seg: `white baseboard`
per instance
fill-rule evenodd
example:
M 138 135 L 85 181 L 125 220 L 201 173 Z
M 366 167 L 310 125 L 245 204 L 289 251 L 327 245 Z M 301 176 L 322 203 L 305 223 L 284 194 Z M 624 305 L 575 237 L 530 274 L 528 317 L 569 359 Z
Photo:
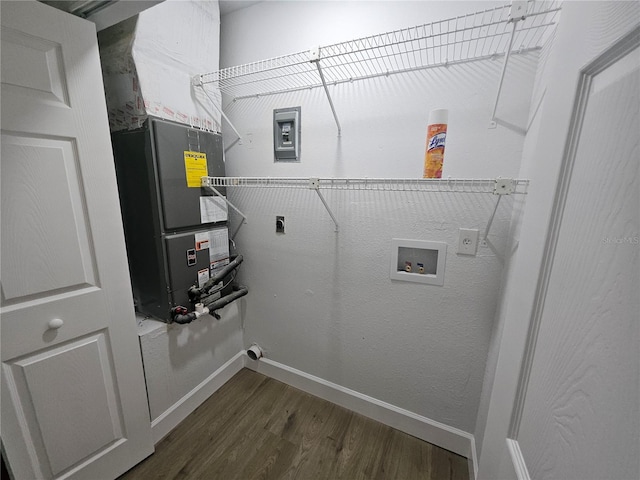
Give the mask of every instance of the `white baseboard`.
M 476 437 L 472 436 L 470 446 L 470 451 L 468 456 L 467 454 L 469 472 L 469 476 L 470 480 L 475 480 L 477 476 L 478 468 L 478 461 L 476 447 L 475 438 Z
M 152 421 L 151 425 L 154 442 L 156 444 L 209 397 L 244 367 L 244 364 L 246 356 L 245 351 L 240 351 L 228 361 L 164 412 L 159 417 Z
M 531 480 L 522 452 L 517 441 L 512 439 L 507 439 L 506 441 L 512 463 L 516 476 L 517 480 Z
M 387 403 L 271 360 L 266 357 L 254 362 L 244 355 L 246 367 L 311 394 L 346 408 L 416 437 L 465 457 L 469 459 L 470 478 L 475 478 L 477 467 L 474 435 Z

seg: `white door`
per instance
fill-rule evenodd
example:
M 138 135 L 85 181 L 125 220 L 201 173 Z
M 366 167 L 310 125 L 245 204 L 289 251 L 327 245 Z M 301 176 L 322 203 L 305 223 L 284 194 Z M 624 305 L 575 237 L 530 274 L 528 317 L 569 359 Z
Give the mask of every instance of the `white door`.
M 2 379 L 1 436 L 9 466 L 16 479 L 53 478 L 113 479 L 152 453 L 153 447 L 142 365 L 133 310 L 95 28 L 93 24 L 34 1 L 1 2 L 1 117 L 1 342 Z
M 581 126 L 568 180 L 566 196 L 562 201 L 561 224 L 555 237 L 553 259 L 544 290 L 533 355 L 525 371 L 520 402 L 513 422 L 511 446 L 532 479 L 599 479 L 626 480 L 640 477 L 640 313 L 640 48 L 633 50 L 596 73 L 587 76 L 577 122 Z
M 565 94 L 565 106 L 558 100 L 547 109 L 557 117 L 567 117 L 567 131 L 560 120 L 554 125 L 561 136 L 556 143 L 553 132 L 538 139 L 543 148 L 553 144 L 562 148 L 561 167 L 550 220 L 543 261 L 531 311 L 531 325 L 516 312 L 503 335 L 479 469 L 480 479 L 599 479 L 624 480 L 640 478 L 640 279 L 640 26 L 640 9 L 636 2 L 588 2 L 584 4 L 563 4 L 564 32 L 556 37 L 559 63 L 553 79 L 568 78 L 567 83 L 549 89 L 553 95 Z M 517 298 L 528 294 L 519 291 L 511 298 L 518 307 Z M 537 205 L 530 206 L 535 215 L 542 211 Z M 550 115 L 542 120 L 554 122 Z

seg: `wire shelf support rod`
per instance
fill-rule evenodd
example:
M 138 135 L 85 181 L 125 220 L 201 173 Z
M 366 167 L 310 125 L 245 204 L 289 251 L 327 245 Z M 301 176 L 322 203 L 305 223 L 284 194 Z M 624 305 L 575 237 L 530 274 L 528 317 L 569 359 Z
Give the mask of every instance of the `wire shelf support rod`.
M 309 53 L 311 63 L 315 63 L 321 81 L 331 109 L 333 114 L 334 119 L 336 123 L 338 132 L 338 137 L 342 136 L 341 135 L 341 127 L 334 105 L 329 91 L 326 82 L 321 66 L 320 61 L 320 47 L 316 47 L 311 49 Z

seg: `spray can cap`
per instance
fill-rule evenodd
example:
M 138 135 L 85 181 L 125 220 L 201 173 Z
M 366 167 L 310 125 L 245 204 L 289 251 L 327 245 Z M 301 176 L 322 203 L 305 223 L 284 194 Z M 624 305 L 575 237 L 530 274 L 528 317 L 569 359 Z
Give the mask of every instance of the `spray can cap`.
M 429 117 L 428 124 L 448 124 L 448 109 L 434 109 L 429 113 Z

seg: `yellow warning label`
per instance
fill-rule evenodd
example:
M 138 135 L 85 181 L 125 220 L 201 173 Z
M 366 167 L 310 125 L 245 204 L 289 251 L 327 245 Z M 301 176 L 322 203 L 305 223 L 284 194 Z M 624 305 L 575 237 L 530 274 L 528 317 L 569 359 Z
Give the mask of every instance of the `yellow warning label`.
M 201 186 L 201 177 L 208 176 L 207 161 L 205 153 L 189 151 L 184 151 L 185 168 L 187 185 L 190 188 L 196 188 Z

